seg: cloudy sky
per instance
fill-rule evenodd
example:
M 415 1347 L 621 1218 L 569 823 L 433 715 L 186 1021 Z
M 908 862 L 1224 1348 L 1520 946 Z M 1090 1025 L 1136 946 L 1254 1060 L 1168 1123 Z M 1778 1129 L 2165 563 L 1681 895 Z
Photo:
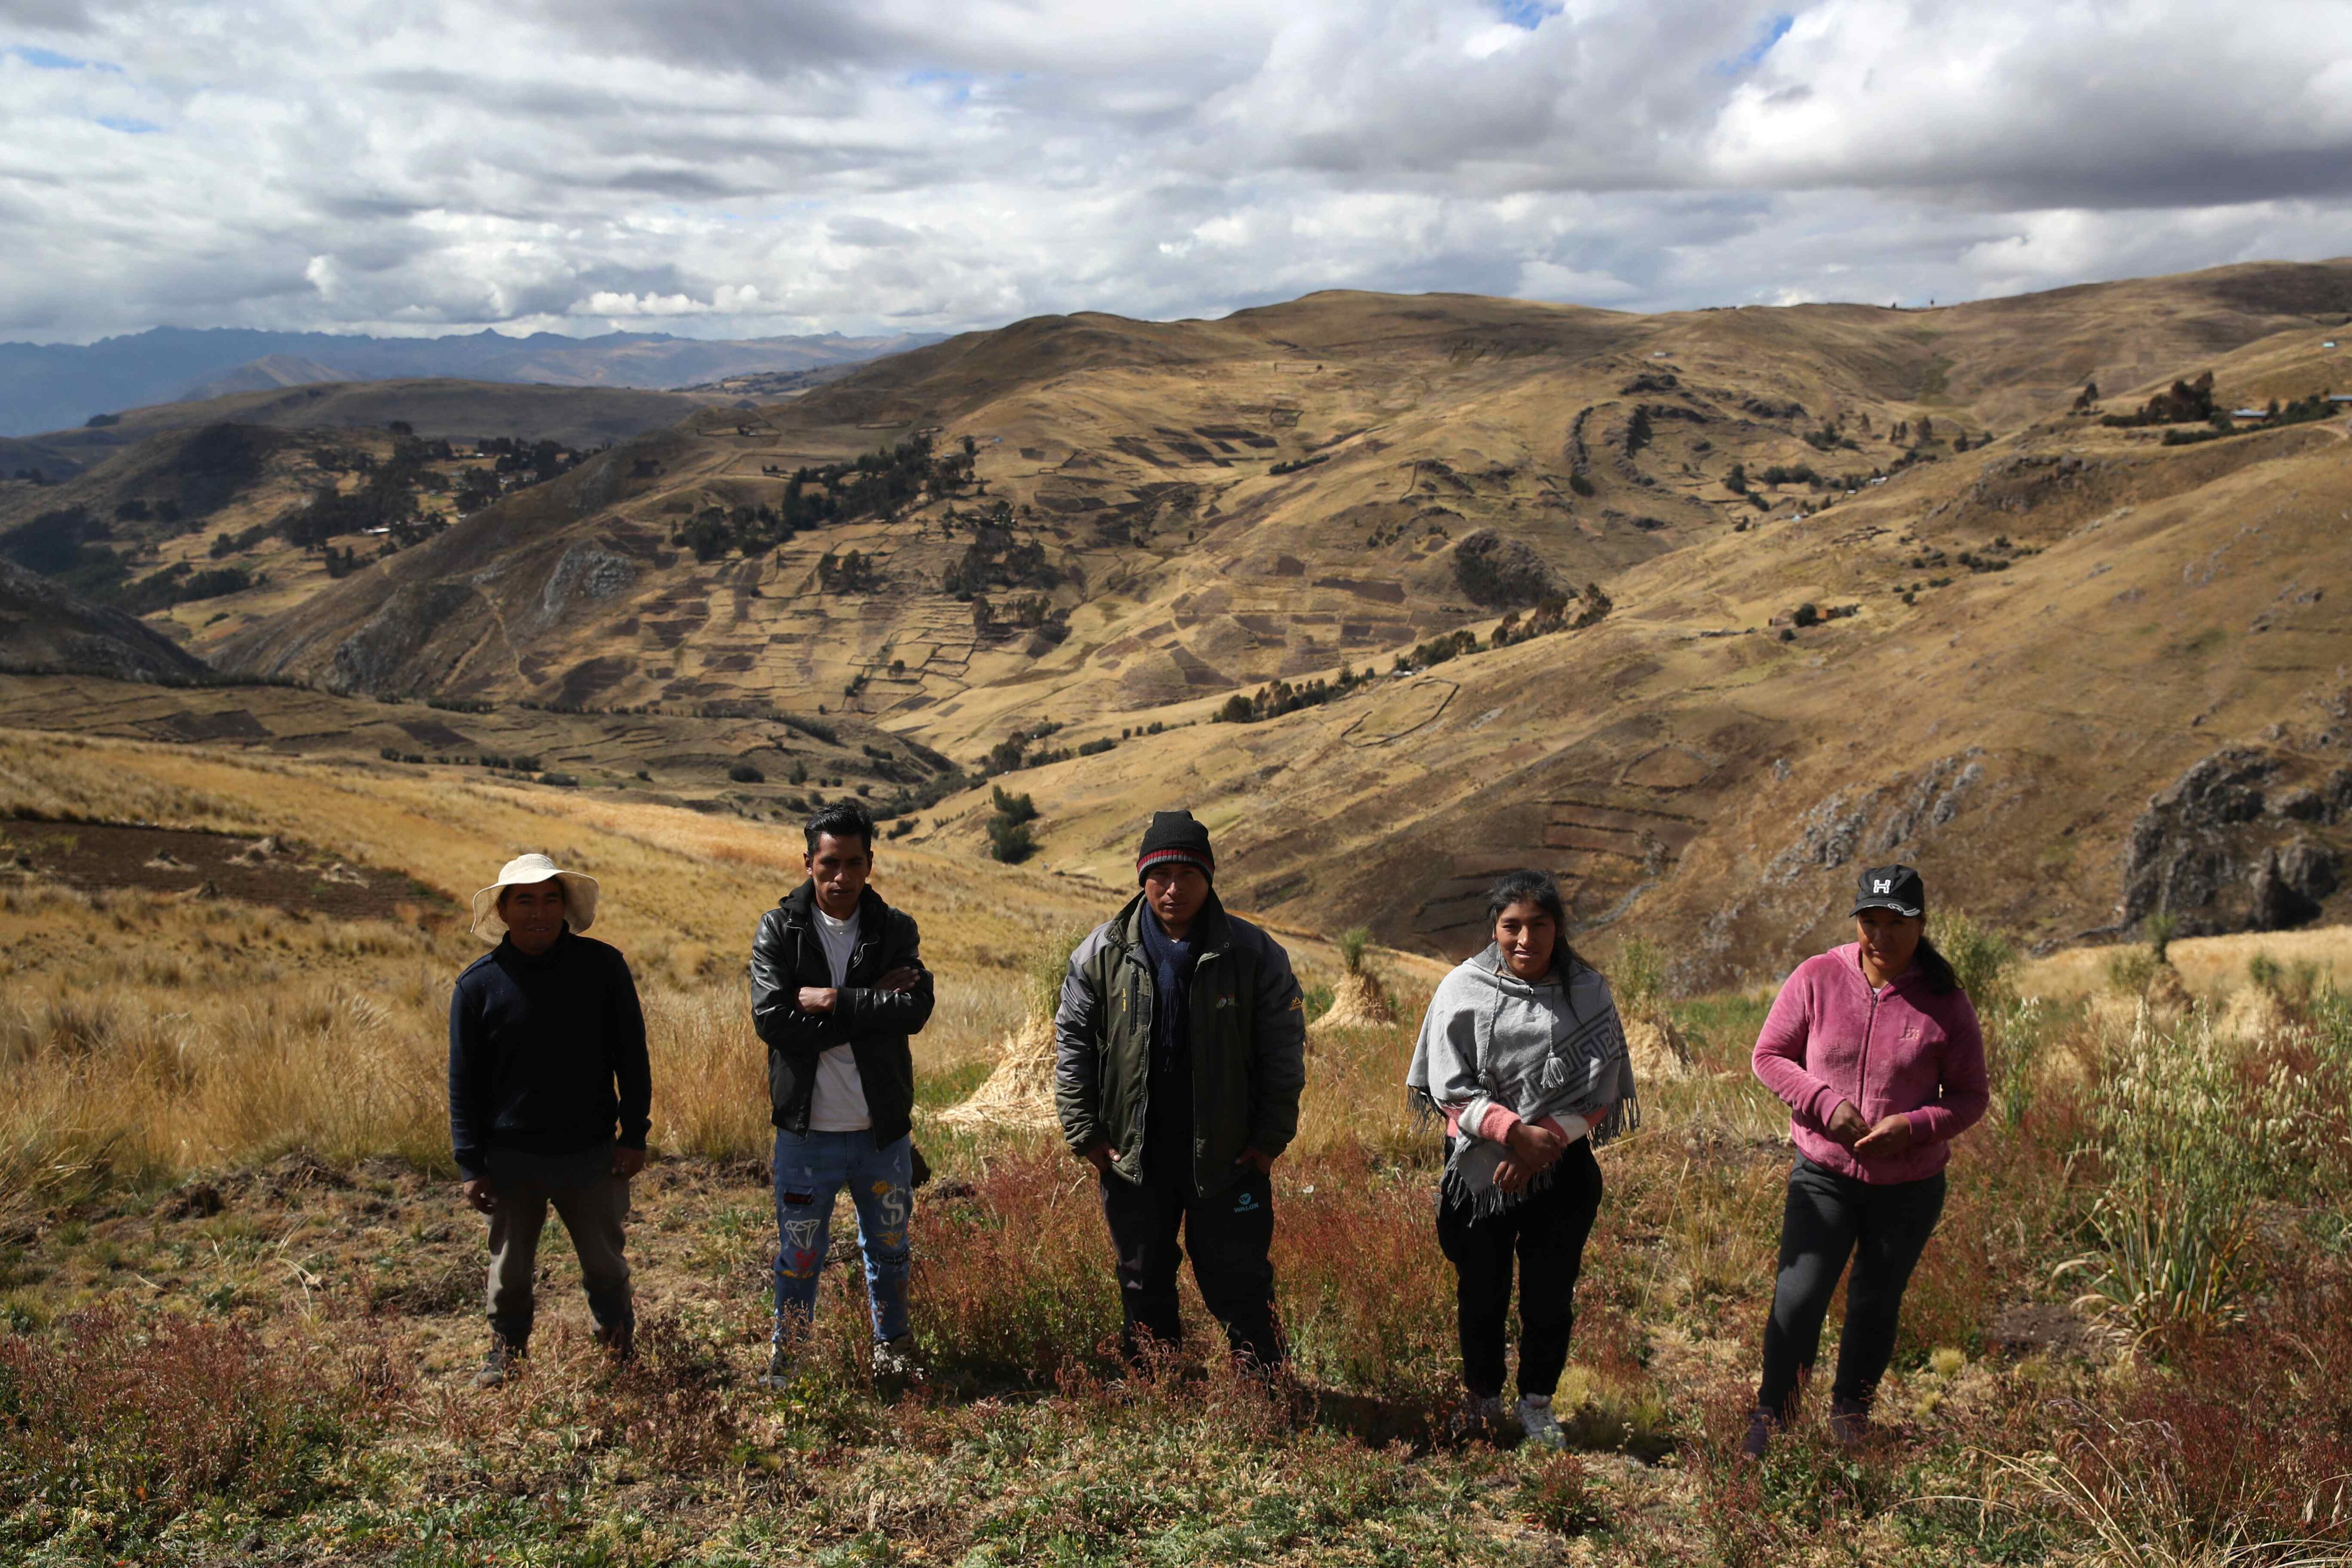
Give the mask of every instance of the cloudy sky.
M 415 0 L 367 5 L 301 0 L 0 0 L 0 338 L 75 342 L 162 323 L 384 331 L 662 330 L 699 336 L 955 329 L 1080 308 L 1150 316 L 1211 315 L 1325 287 L 1470 290 L 1643 309 L 1812 300 L 1947 300 L 2260 258 L 2352 254 L 2352 0 L 1195 0 L 1148 5 L 1111 0 Z

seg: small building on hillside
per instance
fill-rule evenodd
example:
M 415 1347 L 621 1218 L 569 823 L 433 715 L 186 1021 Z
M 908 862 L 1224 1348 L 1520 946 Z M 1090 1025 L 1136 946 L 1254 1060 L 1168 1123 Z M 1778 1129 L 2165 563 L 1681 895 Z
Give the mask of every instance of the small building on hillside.
M 2231 417 L 2235 420 L 2249 422 L 2260 422 L 2267 419 L 2271 416 L 2266 409 L 2255 407 L 2242 407 L 2231 411 Z

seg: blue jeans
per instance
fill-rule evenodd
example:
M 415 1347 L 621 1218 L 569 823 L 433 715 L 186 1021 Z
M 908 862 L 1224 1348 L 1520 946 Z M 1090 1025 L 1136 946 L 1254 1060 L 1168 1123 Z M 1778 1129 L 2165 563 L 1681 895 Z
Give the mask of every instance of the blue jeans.
M 773 1269 L 777 1342 L 806 1330 L 813 1320 L 823 1270 L 829 1248 L 831 1215 L 838 1190 L 848 1184 L 857 1216 L 876 1342 L 899 1339 L 909 1331 L 908 1284 L 911 1260 L 911 1141 L 908 1135 L 877 1149 L 869 1131 L 793 1133 L 777 1129 L 772 1164 L 781 1244 Z

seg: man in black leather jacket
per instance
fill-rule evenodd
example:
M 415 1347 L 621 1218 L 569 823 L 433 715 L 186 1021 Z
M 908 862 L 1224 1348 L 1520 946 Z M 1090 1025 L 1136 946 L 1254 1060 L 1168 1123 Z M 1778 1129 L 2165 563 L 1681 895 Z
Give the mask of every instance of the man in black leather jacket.
M 907 1297 L 914 1179 L 910 1126 L 913 1079 L 909 1037 L 923 1028 L 933 1008 L 933 980 L 921 963 L 917 922 L 887 904 L 872 888 L 874 827 L 862 807 L 845 801 L 821 809 L 806 823 L 805 881 L 762 916 L 753 943 L 750 980 L 755 1028 L 767 1047 L 774 1143 L 772 1168 L 780 1238 L 774 1269 L 775 1328 L 766 1384 L 788 1383 L 795 1352 L 811 1321 L 828 1247 L 830 1214 L 839 1189 L 848 1186 L 856 1209 L 874 1328 L 876 1373 L 888 1378 L 916 1377 Z

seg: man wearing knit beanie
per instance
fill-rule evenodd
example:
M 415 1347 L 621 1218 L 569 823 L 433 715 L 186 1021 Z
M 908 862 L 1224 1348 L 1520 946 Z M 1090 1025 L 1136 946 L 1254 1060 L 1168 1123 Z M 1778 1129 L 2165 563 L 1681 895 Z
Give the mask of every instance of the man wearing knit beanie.
M 1155 813 L 1137 854 L 1138 895 L 1073 952 L 1057 1014 L 1056 1107 L 1069 1148 L 1097 1167 L 1121 1287 L 1128 1356 L 1139 1361 L 1149 1344 L 1180 1341 L 1176 1266 L 1189 1249 L 1197 1284 L 1238 1359 L 1262 1372 L 1279 1369 L 1286 1357 L 1273 1305 L 1271 1166 L 1295 1136 L 1304 1074 L 1304 1001 L 1284 949 L 1258 927 L 1224 912 L 1213 889 L 1216 861 L 1207 829 L 1184 810 Z

